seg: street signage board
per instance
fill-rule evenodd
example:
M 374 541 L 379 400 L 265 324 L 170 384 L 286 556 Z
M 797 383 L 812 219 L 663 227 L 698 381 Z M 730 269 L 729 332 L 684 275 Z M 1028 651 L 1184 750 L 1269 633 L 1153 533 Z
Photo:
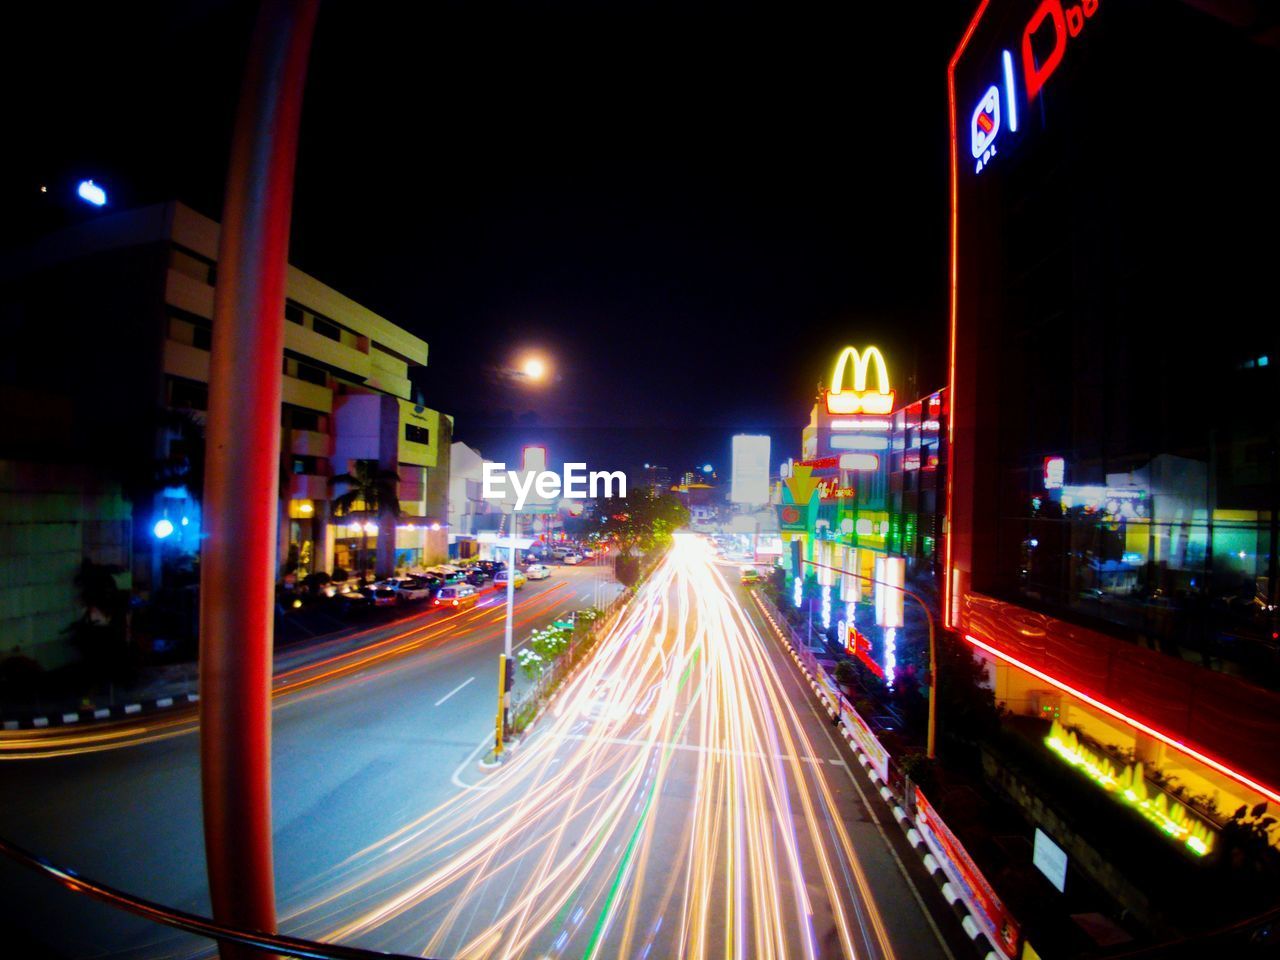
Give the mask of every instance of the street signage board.
M 1066 873 L 1068 858 L 1064 850 L 1046 835 L 1038 826 L 1034 833 L 1033 863 L 1060 892 L 1064 892 Z

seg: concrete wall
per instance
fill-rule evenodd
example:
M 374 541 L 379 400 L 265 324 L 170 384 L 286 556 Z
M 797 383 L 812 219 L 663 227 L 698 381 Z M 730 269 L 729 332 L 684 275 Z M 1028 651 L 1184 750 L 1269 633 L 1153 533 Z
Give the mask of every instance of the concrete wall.
M 118 485 L 105 483 L 84 466 L 0 461 L 0 658 L 15 653 L 32 658 L 46 669 L 60 666 L 77 656 L 61 632 L 83 613 L 74 579 L 84 558 L 125 570 L 116 580 L 122 588 L 130 586 L 132 515 L 130 503 L 122 498 Z

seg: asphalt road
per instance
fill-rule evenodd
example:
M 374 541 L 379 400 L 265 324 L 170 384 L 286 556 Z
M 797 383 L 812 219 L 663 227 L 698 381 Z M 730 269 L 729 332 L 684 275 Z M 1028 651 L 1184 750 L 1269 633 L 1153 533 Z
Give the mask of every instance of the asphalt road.
M 940 960 L 950 953 L 888 838 L 860 795 L 851 756 L 816 709 L 797 668 L 760 626 L 733 569 L 717 566 L 701 541 L 683 536 L 588 662 L 565 684 L 552 707 L 501 768 L 485 773 L 476 764 L 493 727 L 493 660 L 501 645 L 501 616 L 489 606 L 442 632 L 430 625 L 367 650 L 350 670 L 339 653 L 304 667 L 281 693 L 275 715 L 275 841 L 280 927 L 289 934 L 436 957 L 857 957 L 869 960 Z M 194 736 L 166 732 L 165 737 L 110 751 L 0 763 L 0 832 L 92 876 L 190 911 L 207 912 Z M 115 914 L 6 867 L 0 868 L 0 921 L 69 956 L 195 956 L 209 953 L 201 943 Z M 589 568 L 526 587 L 521 617 L 529 628 L 592 595 Z
M 496 667 L 504 632 L 503 595 L 489 591 L 474 609 L 457 615 L 428 612 L 333 643 L 291 653 L 277 674 L 273 734 L 273 768 L 276 883 L 282 911 L 319 873 L 459 790 L 451 778 L 492 732 L 496 699 Z M 208 915 L 195 714 L 177 712 L 105 727 L 7 734 L 0 755 L 0 834 L 63 865 L 134 894 Z M 21 946 L 21 956 L 87 957 L 191 954 L 204 941 L 158 930 L 152 925 L 74 896 L 0 857 L 0 940 Z M 619 590 L 606 566 L 555 567 L 551 579 L 530 582 L 517 593 L 516 644 L 561 613 L 592 605 L 599 585 L 610 597 Z M 21 759 L 23 749 L 41 759 Z

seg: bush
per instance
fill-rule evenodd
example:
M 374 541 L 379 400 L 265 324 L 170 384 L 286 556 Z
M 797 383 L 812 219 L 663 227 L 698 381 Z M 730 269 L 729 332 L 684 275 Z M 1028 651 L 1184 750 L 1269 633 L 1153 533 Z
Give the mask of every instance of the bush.
M 615 575 L 618 581 L 627 587 L 633 587 L 640 580 L 640 562 L 638 557 L 620 554 L 615 559 Z
M 843 658 L 836 666 L 834 673 L 835 680 L 840 686 L 848 688 L 855 685 L 857 678 L 857 672 L 852 661 Z

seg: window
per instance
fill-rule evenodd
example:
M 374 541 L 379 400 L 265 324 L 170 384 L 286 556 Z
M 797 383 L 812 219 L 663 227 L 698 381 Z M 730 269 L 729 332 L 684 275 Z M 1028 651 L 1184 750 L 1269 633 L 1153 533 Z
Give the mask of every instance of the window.
M 430 430 L 425 427 L 410 423 L 405 425 L 405 440 L 423 444 L 430 444 Z
M 304 321 L 303 311 L 298 305 L 291 302 L 286 302 L 285 309 L 285 317 L 288 321 L 299 325 L 303 325 Z
M 201 410 L 208 410 L 208 388 L 206 384 L 181 378 L 173 378 L 169 380 L 168 401 L 171 407 L 182 409 Z
M 319 316 L 313 317 L 313 328 L 316 333 L 326 337 L 335 341 L 341 342 L 341 329 L 335 324 Z
M 195 326 L 193 330 L 192 339 L 192 345 L 197 348 L 206 351 L 211 349 L 211 329 L 200 326 Z

